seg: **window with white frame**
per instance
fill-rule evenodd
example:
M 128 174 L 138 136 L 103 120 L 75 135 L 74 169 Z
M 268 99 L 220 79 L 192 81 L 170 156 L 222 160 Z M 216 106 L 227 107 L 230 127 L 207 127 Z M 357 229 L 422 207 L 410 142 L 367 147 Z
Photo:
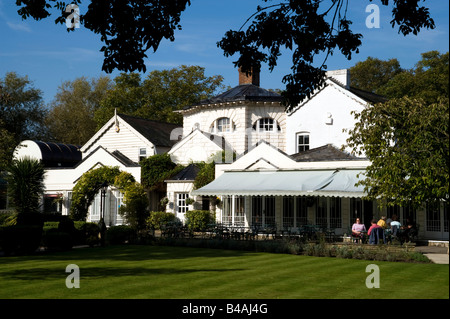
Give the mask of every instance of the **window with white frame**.
M 441 230 L 440 206 L 440 203 L 427 203 L 426 208 L 426 231 L 436 232 L 440 232 Z
M 297 145 L 297 152 L 301 152 L 306 151 L 310 149 L 310 137 L 309 133 L 298 133 L 296 137 Z
M 253 130 L 260 132 L 270 132 L 281 131 L 281 129 L 277 122 L 272 118 L 261 118 L 255 122 L 253 126 Z
M 178 193 L 177 192 L 176 197 L 177 213 L 186 213 L 189 209 L 187 202 L 187 200 L 189 197 L 188 193 Z
M 141 161 L 147 157 L 147 155 L 146 148 L 140 148 L 139 151 L 139 161 Z
M 100 218 L 100 204 L 101 196 L 100 192 L 96 194 L 93 201 L 92 200 L 91 209 L 91 219 L 92 219 L 96 220 Z
M 230 120 L 232 119 L 225 117 L 223 117 L 216 120 L 212 123 L 210 127 L 210 131 L 211 133 L 215 133 L 232 132 L 234 129 L 234 123 Z
M 259 130 L 262 131 L 274 131 L 274 120 L 270 118 L 264 118 L 259 120 Z
M 122 191 L 117 190 L 116 197 L 117 212 L 116 217 L 117 218 L 116 222 L 122 222 L 122 216 L 120 213 L 120 207 L 123 206 L 124 206 L 124 193 L 120 192 Z

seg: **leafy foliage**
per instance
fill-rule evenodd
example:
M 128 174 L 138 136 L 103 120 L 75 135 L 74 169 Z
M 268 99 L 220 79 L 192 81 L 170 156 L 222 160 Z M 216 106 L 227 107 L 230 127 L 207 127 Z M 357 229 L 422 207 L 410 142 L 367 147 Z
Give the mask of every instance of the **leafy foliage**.
M 126 172 L 121 172 L 118 167 L 114 167 L 104 166 L 84 173 L 80 178 L 74 187 L 72 195 L 71 217 L 75 220 L 85 220 L 87 215 L 89 206 L 101 188 L 107 186 L 114 185 L 120 188 L 126 188 L 129 184 L 134 182 L 132 175 Z
M 158 121 L 171 123 L 182 124 L 182 115 L 173 111 L 179 110 L 186 106 L 194 104 L 213 95 L 219 89 L 223 89 L 223 76 L 214 76 L 208 77 L 204 75 L 205 68 L 198 66 L 183 66 L 166 70 L 155 70 L 151 72 L 142 80 L 140 75 L 136 73 L 122 73 L 114 79 L 115 83 L 114 87 L 108 91 L 101 103 L 100 107 L 95 111 L 95 117 L 98 129 L 113 116 L 115 108 L 121 113 Z
M 149 216 L 146 221 L 147 225 L 150 229 L 159 230 L 161 230 L 166 224 L 174 222 L 178 219 L 177 218 L 174 213 L 160 212 L 150 212 Z
M 238 61 L 233 62 L 245 72 L 249 72 L 253 69 L 259 70 L 261 63 L 267 63 L 272 71 L 276 65 L 282 49 L 292 51 L 292 61 L 291 74 L 284 76 L 283 81 L 287 88 L 282 94 L 285 103 L 290 109 L 306 98 L 310 97 L 315 90 L 323 85 L 327 58 L 338 49 L 349 61 L 354 53 L 358 53 L 362 35 L 353 33 L 350 27 L 352 23 L 347 16 L 348 0 L 327 1 L 317 0 L 287 0 L 265 7 L 258 6 L 257 12 L 248 21 L 253 18 L 253 23 L 248 26 L 247 31 L 242 31 L 245 24 L 237 31 L 228 31 L 225 36 L 217 45 L 224 50 L 225 56 L 239 55 Z M 434 22 L 430 17 L 427 8 L 418 6 L 418 1 L 394 1 L 392 26 L 398 25 L 401 33 L 405 35 L 412 33 L 416 34 L 423 27 L 434 28 Z M 326 57 L 319 67 L 313 66 L 315 56 L 323 52 Z M 389 5 L 389 0 L 383 0 L 382 5 Z
M 212 182 L 215 178 L 215 162 L 206 163 L 202 162 L 204 163 L 197 163 L 197 164 L 200 168 L 200 169 L 194 181 L 194 189 L 199 189 L 204 186 Z
M 176 174 L 184 168 L 183 166 L 173 163 L 168 153 L 164 154 L 157 154 L 149 157 L 145 159 L 140 162 L 141 168 L 141 182 L 144 188 L 150 191 L 158 190 L 164 188 L 164 180 L 165 180 Z
M 283 94 L 286 106 L 294 107 L 323 83 L 326 58 L 318 68 L 313 66 L 315 56 L 323 52 L 328 57 L 338 49 L 348 60 L 361 44 L 361 35 L 353 33 L 350 27 L 353 22 L 346 16 L 350 0 L 278 0 L 277 3 L 263 7 L 258 5 L 257 10 L 238 31 L 228 31 L 218 44 L 226 56 L 241 55 L 235 63 L 245 72 L 249 72 L 253 69 L 259 70 L 261 63 L 268 63 L 270 70 L 274 68 L 283 48 L 292 51 L 292 62 L 291 73 L 282 78 L 287 87 Z M 144 1 L 120 0 L 91 0 L 84 15 L 80 15 L 80 22 L 88 29 L 101 36 L 101 40 L 105 45 L 100 49 L 104 54 L 103 70 L 110 73 L 115 69 L 127 72 L 147 70 L 143 59 L 147 58 L 146 51 L 151 49 L 155 52 L 164 38 L 174 42 L 174 31 L 181 28 L 181 14 L 190 4 L 190 0 L 148 0 Z M 428 8 L 420 5 L 420 0 L 403 1 L 395 0 L 381 0 L 382 6 L 392 4 L 392 27 L 397 27 L 402 35 L 417 34 L 422 28 L 435 28 L 434 21 L 430 16 Z M 44 0 L 20 0 L 15 2 L 20 8 L 18 12 L 24 20 L 29 17 L 39 20 L 51 16 L 49 9 L 54 8 L 61 12 L 55 21 L 63 24 L 69 13 L 64 11 L 68 3 L 64 1 Z M 253 19 L 244 33 L 243 27 Z M 72 2 L 79 5 L 82 0 L 76 0 Z M 270 0 L 260 0 L 266 3 Z
M 100 107 L 100 102 L 105 96 L 107 91 L 112 88 L 111 80 L 107 77 L 100 77 L 97 79 L 89 79 L 82 77 L 74 80 L 63 82 L 59 88 L 54 99 L 51 104 L 51 108 L 46 118 L 45 122 L 49 130 L 52 140 L 60 142 L 78 145 L 82 145 L 90 139 L 96 132 L 97 123 L 94 119 L 94 113 Z
M 377 58 L 369 57 L 364 61 L 359 62 L 350 69 L 351 79 L 351 85 L 357 88 L 375 93 L 380 93 L 380 88 L 386 86 L 391 79 L 403 71 L 398 60 L 396 59 L 392 59 L 384 61 Z
M 393 99 L 386 103 L 374 105 L 363 110 L 360 114 L 356 114 L 357 122 L 354 129 L 350 131 L 349 146 L 353 148 L 353 152 L 360 155 L 364 153 L 371 162 L 365 173 L 365 179 L 358 183 L 364 185 L 369 199 L 384 199 L 391 205 L 395 204 L 404 206 L 410 204 L 418 206 L 426 202 L 441 200 L 448 200 L 449 174 L 449 137 L 448 124 L 449 104 L 448 99 L 442 99 L 433 104 L 427 104 L 422 100 L 405 97 L 400 99 Z
M 210 212 L 211 211 L 205 210 L 191 210 L 193 211 L 188 211 L 186 214 L 186 224 L 189 230 L 194 231 L 203 231 L 207 229 L 208 225 L 214 222 L 214 218 Z
M 449 52 L 441 53 L 437 51 L 422 52 L 422 59 L 416 63 L 414 68 L 406 70 L 402 69 L 397 59 L 392 59 L 385 61 L 370 57 L 364 61 L 358 63 L 350 69 L 352 86 L 379 94 L 389 98 L 400 98 L 407 96 L 414 98 L 422 98 L 428 103 L 436 103 L 439 97 L 448 97 L 449 59 Z
M 18 213 L 34 213 L 39 211 L 40 201 L 44 191 L 44 168 L 39 160 L 31 159 L 26 157 L 24 158 L 15 160 L 8 166 L 7 170 L 8 174 L 6 178 L 8 183 L 8 191 L 12 204 Z
M 414 98 L 421 98 L 427 103 L 436 103 L 440 97 L 449 98 L 449 52 L 442 54 L 437 51 L 430 51 L 422 54 L 422 59 L 417 63 L 413 69 L 403 71 L 392 78 L 388 83 L 377 90 L 378 93 L 389 98 L 401 98 L 407 96 Z
M 422 53 L 422 60 L 417 63 L 415 69 L 401 71 L 387 81 L 380 81 L 378 89 L 363 78 L 361 82 L 366 83 L 371 90 L 391 98 L 388 102 L 368 107 L 356 116 L 357 122 L 347 141 L 354 153 L 367 156 L 371 163 L 366 172 L 366 179 L 361 182 L 371 199 L 384 198 L 389 205 L 413 205 L 417 207 L 425 202 L 431 202 L 441 200 L 448 201 L 449 168 L 449 146 L 448 123 L 449 105 L 448 99 L 449 53 L 441 54 L 437 51 Z M 369 59 L 362 63 L 369 66 L 374 63 Z M 389 65 L 390 61 L 386 63 L 376 61 L 376 64 Z M 384 70 L 378 76 L 383 77 Z
M 119 208 L 119 214 L 123 216 L 125 220 L 132 228 L 137 229 L 141 229 L 145 227 L 145 222 L 148 215 L 148 202 L 147 198 L 146 193 L 142 185 L 137 182 L 131 182 L 123 187 L 124 195 L 124 201 L 123 205 Z
M 22 141 L 27 139 L 38 140 L 47 137 L 47 130 L 44 124 L 44 120 L 46 112 L 42 98 L 42 92 L 32 86 L 32 82 L 26 77 L 22 77 L 14 72 L 7 72 L 4 78 L 0 78 L 0 167 L 4 167 L 10 163 L 12 158 L 14 148 Z

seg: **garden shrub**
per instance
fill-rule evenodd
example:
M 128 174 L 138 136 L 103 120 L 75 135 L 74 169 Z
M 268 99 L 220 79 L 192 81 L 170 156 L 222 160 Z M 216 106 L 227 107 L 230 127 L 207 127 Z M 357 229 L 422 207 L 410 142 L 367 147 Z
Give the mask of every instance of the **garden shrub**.
M 30 225 L 42 227 L 44 223 L 43 216 L 41 213 L 35 212 L 22 212 L 24 213 L 19 213 L 17 216 L 17 225 Z
M 157 230 L 161 230 L 165 225 L 169 223 L 175 222 L 177 221 L 177 217 L 172 213 L 162 212 L 150 212 L 149 216 L 146 220 L 147 227 L 151 229 Z
M 59 223 L 60 222 L 50 221 L 45 221 L 43 227 L 43 231 L 46 232 L 47 230 L 54 229 L 58 229 Z
M 207 229 L 208 225 L 214 222 L 214 219 L 209 210 L 193 210 L 187 212 L 185 217 L 186 219 L 186 224 L 189 230 L 192 231 L 204 231 Z
M 0 245 L 2 249 L 6 255 L 15 254 L 29 254 L 33 253 L 38 249 L 41 242 L 42 234 L 42 227 L 34 225 L 15 225 L 11 226 L 4 226 L 0 228 Z
M 125 225 L 117 225 L 119 226 L 114 226 L 110 227 L 107 231 L 106 236 L 108 243 L 113 245 L 118 244 L 122 244 L 131 242 L 134 238 L 136 234 L 135 235 L 135 230 L 129 226 Z
M 62 231 L 57 228 L 50 228 L 44 232 L 42 240 L 43 245 L 47 250 L 54 251 L 64 251 L 72 249 L 73 245 L 73 237 L 67 232 Z

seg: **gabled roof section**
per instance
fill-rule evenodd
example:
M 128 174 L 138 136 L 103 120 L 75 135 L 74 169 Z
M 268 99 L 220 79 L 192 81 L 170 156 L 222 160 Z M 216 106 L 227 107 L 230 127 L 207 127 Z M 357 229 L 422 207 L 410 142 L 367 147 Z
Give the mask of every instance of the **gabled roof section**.
M 388 101 L 388 98 L 382 96 L 368 91 L 362 90 L 359 89 L 354 87 L 349 87 L 349 91 L 371 104 L 383 103 Z
M 388 99 L 380 95 L 367 91 L 356 88 L 351 86 L 347 88 L 340 82 L 331 77 L 330 77 L 326 80 L 328 80 L 334 84 L 340 86 L 341 88 L 346 90 L 352 93 L 361 99 L 370 104 L 383 103 L 387 101 L 388 101 Z
M 124 154 L 117 150 L 114 151 L 110 154 L 125 166 L 128 167 L 138 167 L 141 166 L 137 163 L 133 161 L 126 156 Z
M 289 156 L 298 162 L 308 162 L 331 161 L 340 161 L 357 160 L 361 160 L 364 158 L 359 158 L 348 153 L 340 150 L 331 144 L 328 144 L 323 146 L 298 153 Z
M 166 182 L 181 181 L 194 181 L 200 169 L 196 164 L 191 164 L 189 165 L 174 176 L 166 180 Z
M 74 168 L 76 168 L 86 162 L 89 158 L 94 156 L 95 155 L 97 151 L 102 150 L 126 167 L 139 167 L 140 165 L 136 163 L 131 160 L 126 156 L 120 152 L 116 150 L 112 152 L 110 152 L 102 146 L 98 146 L 98 147 L 87 155 L 83 160 L 78 163 L 77 164 Z
M 195 129 L 185 137 L 183 138 L 175 144 L 169 152 L 169 153 L 173 153 L 191 139 L 196 137 L 197 136 L 201 136 L 199 137 L 205 138 L 210 141 L 221 149 L 225 149 L 226 142 L 225 138 L 222 136 L 216 135 L 209 133 L 203 131 L 197 128 L 198 129 Z
M 145 119 L 128 115 L 122 114 L 116 114 L 130 125 L 144 137 L 156 146 L 160 146 L 169 147 L 173 146 L 178 140 L 171 140 L 170 137 L 173 130 L 181 126 L 177 124 L 166 123 Z
M 304 106 L 312 100 L 319 94 L 328 86 L 334 86 L 338 90 L 347 95 L 361 104 L 365 105 L 370 104 L 372 105 L 378 103 L 383 103 L 389 100 L 388 99 L 380 95 L 371 92 L 358 89 L 354 87 L 347 87 L 340 82 L 329 76 L 326 80 L 324 85 L 315 92 L 313 94 L 310 98 L 303 101 L 290 112 L 289 111 L 289 115 L 291 115 Z
M 155 121 L 123 114 L 116 114 L 82 146 L 80 150 L 84 152 L 94 145 L 105 133 L 115 125 L 117 125 L 119 117 L 122 121 L 121 125 L 125 125 L 141 139 L 147 142 L 153 146 L 168 147 L 172 147 L 179 139 L 171 139 L 171 134 L 176 129 L 182 129 L 180 125 Z
M 262 88 L 256 85 L 250 84 L 243 84 L 235 87 L 221 94 L 211 98 L 200 101 L 198 104 L 184 107 L 183 110 L 188 110 L 194 108 L 198 106 L 212 104 L 221 103 L 242 101 L 263 102 L 281 102 L 282 98 L 279 94 Z

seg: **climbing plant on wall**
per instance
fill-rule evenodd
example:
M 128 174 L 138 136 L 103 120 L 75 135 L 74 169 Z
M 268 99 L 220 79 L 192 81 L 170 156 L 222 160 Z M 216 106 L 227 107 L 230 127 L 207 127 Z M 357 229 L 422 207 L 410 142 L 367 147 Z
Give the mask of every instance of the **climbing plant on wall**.
M 135 197 L 136 199 L 135 190 L 138 184 L 130 173 L 120 171 L 118 167 L 103 166 L 84 173 L 73 188 L 71 211 L 70 213 L 73 220 L 85 220 L 87 216 L 89 206 L 102 187 L 113 186 L 119 188 L 124 194 L 124 204 L 130 203 Z M 128 194 L 131 190 L 133 193 Z

